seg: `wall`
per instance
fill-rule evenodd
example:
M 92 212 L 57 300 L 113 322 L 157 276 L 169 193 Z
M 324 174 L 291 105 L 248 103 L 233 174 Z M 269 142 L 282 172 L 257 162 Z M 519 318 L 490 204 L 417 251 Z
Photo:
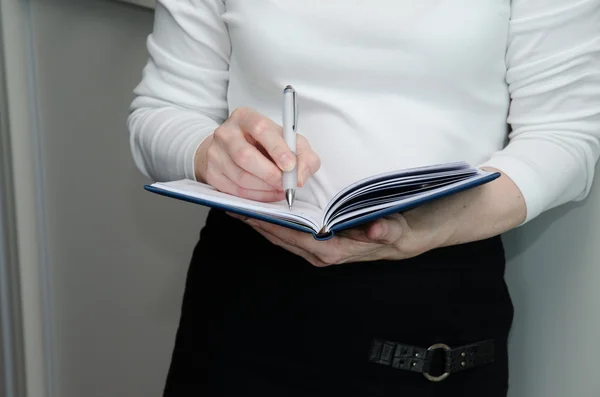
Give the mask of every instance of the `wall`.
M 49 304 L 53 326 L 56 397 L 119 397 L 160 395 L 176 328 L 187 262 L 206 212 L 200 208 L 155 196 L 141 190 L 145 181 L 133 166 L 130 156 L 125 120 L 132 89 L 137 82 L 146 59 L 145 39 L 152 26 L 152 12 L 106 0 L 30 0 L 42 146 L 41 162 L 44 173 L 44 203 L 51 291 Z M 598 397 L 600 389 L 592 349 L 598 350 L 600 290 L 596 286 L 600 277 L 598 262 L 600 229 L 600 183 L 596 185 L 590 198 L 583 204 L 562 207 L 505 236 L 509 261 L 507 276 L 517 311 L 511 344 L 511 397 Z
M 11 316 L 12 330 L 2 329 L 5 338 L 9 331 L 14 331 L 14 336 L 9 343 L 14 353 L 14 383 L 8 387 L 14 386 L 17 390 L 8 390 L 19 396 L 44 397 L 47 387 L 46 364 L 48 359 L 44 341 L 44 323 L 43 300 L 44 284 L 41 279 L 40 262 L 43 245 L 38 232 L 42 223 L 38 204 L 38 173 L 39 165 L 36 154 L 36 133 L 34 119 L 33 94 L 30 88 L 31 64 L 29 19 L 26 0 L 0 0 L 0 26 L 3 51 L 3 88 L 7 103 L 2 108 L 2 118 L 5 122 L 3 134 L 8 136 L 9 148 L 3 147 L 4 161 L 8 160 L 12 164 L 5 166 L 11 170 L 3 169 L 11 186 L 4 185 L 5 210 L 13 216 L 5 232 L 10 233 L 7 250 L 13 258 L 18 258 L 18 263 L 3 270 L 12 274 L 1 292 L 14 298 L 14 312 L 22 312 Z M 3 308 L 4 317 L 9 312 Z M 7 321 L 3 320 L 4 326 L 7 327 Z
M 126 2 L 144 7 L 150 8 L 154 8 L 156 4 L 156 1 L 154 0 L 118 0 L 121 1 Z
M 506 235 L 505 240 L 508 259 L 507 278 L 515 306 L 515 322 L 512 332 L 510 351 L 513 397 L 561 397 L 565 396 L 600 397 L 600 378 L 597 358 L 600 351 L 600 207 L 600 176 L 597 175 L 594 190 L 585 202 L 565 206 L 547 213 L 531 223 Z
M 187 264 L 205 214 L 203 209 L 155 196 L 142 190 L 145 181 L 132 164 L 125 121 L 133 87 L 139 81 L 146 56 L 145 40 L 152 27 L 152 11 L 107 0 L 30 0 L 42 151 L 47 246 L 51 281 L 50 305 L 53 328 L 56 397 L 106 397 L 157 396 L 162 388 L 176 329 Z

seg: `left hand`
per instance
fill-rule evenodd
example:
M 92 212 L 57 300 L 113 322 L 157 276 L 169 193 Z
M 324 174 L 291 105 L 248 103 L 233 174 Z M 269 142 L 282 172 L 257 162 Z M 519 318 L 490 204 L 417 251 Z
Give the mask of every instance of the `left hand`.
M 301 256 L 315 266 L 323 267 L 328 265 L 362 261 L 407 259 L 437 248 L 480 240 L 501 234 L 519 225 L 526 219 L 527 209 L 521 192 L 511 179 L 503 174 L 496 181 L 419 206 L 402 214 L 396 214 L 341 233 L 326 241 L 317 241 L 311 234 L 297 231 L 260 221 L 232 215 L 250 225 L 271 242 Z
M 324 267 L 329 265 L 363 261 L 406 259 L 417 255 L 436 247 L 434 236 L 420 236 L 416 229 L 410 226 L 406 216 L 399 214 L 380 219 L 364 226 L 344 231 L 328 240 L 324 241 L 315 240 L 312 234 L 302 232 L 254 219 L 247 218 L 234 214 L 228 214 L 247 223 L 272 243 L 302 257 L 316 267 Z

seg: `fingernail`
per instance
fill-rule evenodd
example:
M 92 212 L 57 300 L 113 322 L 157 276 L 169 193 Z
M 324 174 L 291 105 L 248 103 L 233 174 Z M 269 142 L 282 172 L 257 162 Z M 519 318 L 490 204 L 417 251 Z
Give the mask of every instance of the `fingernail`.
M 284 171 L 291 171 L 294 167 L 294 161 L 293 157 L 289 154 L 285 153 L 280 156 L 280 163 L 283 168 Z

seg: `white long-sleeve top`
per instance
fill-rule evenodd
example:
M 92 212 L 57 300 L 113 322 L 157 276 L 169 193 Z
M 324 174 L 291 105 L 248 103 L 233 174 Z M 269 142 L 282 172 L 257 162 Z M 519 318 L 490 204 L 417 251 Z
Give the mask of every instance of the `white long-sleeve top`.
M 133 156 L 141 171 L 154 180 L 194 179 L 193 157 L 198 145 L 220 125 L 236 107 L 250 107 L 281 124 L 282 89 L 290 83 L 299 92 L 299 129 L 322 160 L 322 167 L 296 197 L 323 207 L 336 192 L 357 179 L 393 169 L 464 160 L 476 166 L 492 166 L 506 173 L 521 190 L 527 206 L 527 222 L 549 208 L 587 197 L 600 151 L 600 0 L 236 0 L 158 0 L 154 29 L 147 41 L 149 59 L 135 93 L 128 122 Z

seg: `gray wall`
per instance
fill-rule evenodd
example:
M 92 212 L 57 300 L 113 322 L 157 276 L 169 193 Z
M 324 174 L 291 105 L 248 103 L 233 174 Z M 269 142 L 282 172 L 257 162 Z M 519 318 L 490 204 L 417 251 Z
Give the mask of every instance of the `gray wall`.
M 204 209 L 147 194 L 141 188 L 144 181 L 131 162 L 125 120 L 132 89 L 137 82 L 146 59 L 145 39 L 152 26 L 152 12 L 105 0 L 31 0 L 34 46 L 41 125 L 49 255 L 57 392 L 60 397 L 121 397 L 160 395 L 176 328 L 187 262 L 205 215 Z M 600 393 L 592 349 L 599 349 L 600 324 L 597 305 L 600 301 L 598 254 L 600 250 L 600 183 L 584 205 L 565 207 L 545 215 L 525 227 L 507 235 L 508 278 L 516 307 L 516 317 L 511 346 L 512 397 L 597 397 Z
M 145 181 L 134 167 L 130 156 L 126 120 L 132 90 L 139 80 L 146 59 L 145 40 L 152 27 L 152 13 L 148 10 L 105 0 L 30 0 L 43 152 L 46 228 L 48 242 L 56 371 L 57 397 L 106 397 L 157 396 L 163 385 L 178 319 L 179 307 L 187 264 L 205 214 L 203 209 L 154 196 L 141 189 Z
M 547 213 L 531 223 L 506 235 L 505 239 L 509 261 L 507 276 L 516 311 L 510 349 L 513 390 L 512 397 L 600 397 L 600 383 L 598 355 L 600 351 L 600 180 L 597 176 L 593 192 L 584 203 L 569 205 Z

